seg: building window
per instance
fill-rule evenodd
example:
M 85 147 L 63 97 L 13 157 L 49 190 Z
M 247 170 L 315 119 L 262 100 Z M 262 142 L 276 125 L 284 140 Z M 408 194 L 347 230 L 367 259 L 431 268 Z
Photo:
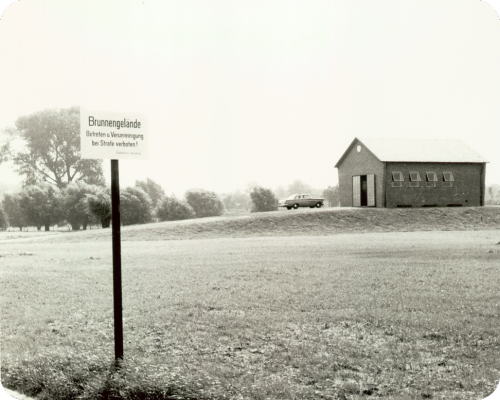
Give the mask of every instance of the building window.
M 402 182 L 392 182 L 392 187 L 402 187 Z
M 409 186 L 410 187 L 419 187 L 419 182 L 422 180 L 418 171 L 410 171 L 409 174 L 410 179 Z
M 443 181 L 442 186 L 445 187 L 452 187 L 454 179 L 452 172 L 443 172 Z
M 437 177 L 437 176 L 436 172 L 431 171 L 427 171 L 426 174 L 426 187 L 436 187 Z
M 443 172 L 443 181 L 446 182 L 453 182 L 454 180 L 454 178 L 452 172 Z
M 434 172 L 426 172 L 427 182 L 437 182 L 437 174 Z
M 410 171 L 410 181 L 413 182 L 420 182 L 421 180 L 421 179 L 420 175 L 418 171 Z
M 400 182 L 404 181 L 403 175 L 402 172 L 398 171 L 393 171 L 395 172 L 392 172 L 393 181 L 396 182 Z

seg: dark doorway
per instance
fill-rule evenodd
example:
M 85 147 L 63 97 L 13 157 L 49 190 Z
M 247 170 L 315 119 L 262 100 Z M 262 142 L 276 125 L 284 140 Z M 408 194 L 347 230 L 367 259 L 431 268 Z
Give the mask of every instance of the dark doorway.
M 374 173 L 369 175 L 358 175 L 352 177 L 353 181 L 353 207 L 357 207 L 366 206 L 375 207 L 375 177 Z
M 367 175 L 361 175 L 360 178 L 361 193 L 361 197 L 360 202 L 361 202 L 361 206 L 367 206 L 368 204 L 368 190 Z

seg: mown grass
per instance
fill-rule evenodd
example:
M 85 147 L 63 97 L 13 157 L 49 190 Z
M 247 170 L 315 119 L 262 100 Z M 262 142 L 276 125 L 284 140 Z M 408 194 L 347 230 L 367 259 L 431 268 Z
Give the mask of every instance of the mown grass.
M 360 399 L 368 396 L 392 399 L 417 399 L 428 398 L 481 399 L 496 388 L 500 375 L 500 316 L 498 231 L 474 232 L 449 232 L 358 234 L 317 237 L 309 236 L 171 241 L 124 242 L 123 247 L 123 272 L 125 359 L 122 369 L 113 370 L 113 335 L 111 250 L 110 241 L 81 243 L 8 243 L 0 244 L 2 267 L 2 385 L 44 399 L 172 399 L 176 398 L 287 399 Z

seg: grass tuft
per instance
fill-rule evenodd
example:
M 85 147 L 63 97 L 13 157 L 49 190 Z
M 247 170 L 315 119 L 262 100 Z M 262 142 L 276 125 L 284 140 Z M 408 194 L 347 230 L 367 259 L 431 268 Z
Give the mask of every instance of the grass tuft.
M 68 352 L 64 355 L 53 353 L 45 353 L 34 357 L 15 360 L 11 359 L 7 360 L 8 366 L 2 367 L 2 384 L 5 386 L 41 400 L 146 400 L 180 400 L 211 399 L 215 397 L 209 393 L 214 391 L 213 382 L 205 380 L 201 376 L 189 378 L 189 375 L 174 369 L 170 370 L 149 364 L 143 358 L 131 357 L 123 361 L 118 368 L 110 355 L 105 356 L 89 355 Z M 224 395 L 220 393 L 216 397 L 224 399 Z

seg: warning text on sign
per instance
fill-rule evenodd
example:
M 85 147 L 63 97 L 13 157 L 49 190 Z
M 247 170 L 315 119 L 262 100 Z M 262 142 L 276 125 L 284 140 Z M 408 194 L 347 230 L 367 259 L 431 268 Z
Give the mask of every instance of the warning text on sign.
M 148 147 L 147 116 L 144 114 L 128 113 L 120 113 L 97 111 L 82 109 L 80 119 L 81 157 L 87 159 L 148 159 Z

